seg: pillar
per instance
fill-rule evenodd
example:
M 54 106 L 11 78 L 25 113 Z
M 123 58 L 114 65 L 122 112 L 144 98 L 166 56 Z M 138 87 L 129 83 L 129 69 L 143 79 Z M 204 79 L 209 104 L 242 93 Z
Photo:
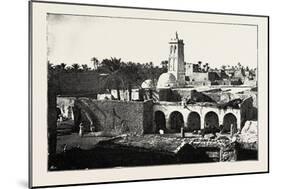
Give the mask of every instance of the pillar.
M 184 128 L 188 128 L 187 121 L 188 117 L 188 113 L 187 113 L 183 111 L 184 112 L 181 112 L 183 116 L 184 126 Z
M 223 126 L 223 121 L 225 114 L 223 114 L 219 112 L 218 114 L 219 124 L 219 129 L 222 124 Z
M 222 115 L 218 114 L 219 124 L 220 125 L 224 124 L 223 123 L 223 120 L 225 115 Z
M 240 132 L 242 127 L 241 124 L 241 117 L 240 110 L 239 112 L 235 114 L 237 121 L 237 128 Z
M 201 123 L 200 128 L 201 130 L 205 128 L 205 122 L 204 117 L 205 119 L 205 114 L 201 115 L 199 113 L 200 117 L 200 125 Z
M 171 128 L 170 121 L 169 120 L 169 116 L 165 116 L 166 121 L 165 119 L 166 123 L 166 127 L 169 131 Z

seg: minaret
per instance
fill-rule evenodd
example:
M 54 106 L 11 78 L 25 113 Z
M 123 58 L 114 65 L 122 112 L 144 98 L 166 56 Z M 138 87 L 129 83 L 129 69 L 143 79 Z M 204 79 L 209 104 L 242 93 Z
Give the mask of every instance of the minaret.
M 184 45 L 183 40 L 182 40 L 178 38 L 178 34 L 176 31 L 175 38 L 171 39 L 171 40 L 169 43 L 170 48 L 168 68 L 168 73 L 171 73 L 176 77 L 178 85 L 180 86 L 184 86 L 185 82 L 185 78 L 184 59 Z

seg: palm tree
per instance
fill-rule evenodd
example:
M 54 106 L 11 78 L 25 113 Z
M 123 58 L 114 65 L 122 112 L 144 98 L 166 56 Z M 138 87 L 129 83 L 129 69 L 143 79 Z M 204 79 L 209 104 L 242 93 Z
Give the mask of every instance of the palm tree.
M 162 61 L 161 60 L 161 64 L 162 68 L 167 68 L 168 66 L 168 61 L 166 60 Z
M 66 65 L 65 63 L 61 63 L 60 65 L 57 65 L 61 71 L 65 71 Z
M 92 57 L 91 60 L 93 64 L 93 69 L 95 69 L 96 70 L 99 66 L 99 61 L 96 57 Z
M 79 64 L 75 63 L 71 65 L 71 69 L 73 72 L 77 72 L 81 71 L 80 66 Z
M 117 94 L 117 99 L 119 100 L 121 99 L 120 92 L 121 85 L 124 90 L 124 79 L 123 77 L 121 68 L 122 68 L 124 63 L 120 59 L 114 58 L 110 58 L 112 59 L 104 59 L 101 63 L 101 65 L 98 70 L 100 72 L 107 74 L 103 82 L 104 82 L 104 86 L 110 90 L 114 87 L 116 88 Z
M 153 62 L 149 62 L 149 68 L 153 68 Z
M 241 69 L 241 63 L 239 61 L 238 64 L 237 64 L 239 69 Z
M 65 71 L 66 64 L 62 63 L 61 64 L 55 65 L 53 65 L 54 70 L 56 73 L 60 73 Z
M 203 67 L 203 72 L 207 72 L 206 69 L 206 64 L 204 64 Z
M 202 62 L 200 61 L 198 61 L 198 70 L 200 73 L 202 69 L 201 68 Z
M 88 71 L 92 69 L 90 68 L 89 68 L 87 64 L 83 64 L 81 65 L 82 67 L 83 72 L 84 71 Z
M 221 68 L 224 72 L 226 68 L 226 66 L 224 65 L 222 65 Z
M 210 68 L 209 65 L 209 63 L 206 63 L 206 72 L 208 72 Z

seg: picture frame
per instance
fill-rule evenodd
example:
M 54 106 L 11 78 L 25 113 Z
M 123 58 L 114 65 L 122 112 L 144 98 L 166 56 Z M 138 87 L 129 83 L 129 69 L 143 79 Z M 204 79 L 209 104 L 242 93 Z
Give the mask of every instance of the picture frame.
M 29 188 L 35 188 L 159 180 L 264 173 L 269 173 L 269 16 L 150 8 L 101 5 L 59 2 L 29 1 Z M 121 69 L 130 69 L 121 76 L 116 74 Z M 119 63 L 120 69 L 107 71 Z M 221 126 L 227 129 L 226 134 L 222 134 Z M 211 116 L 209 112 L 216 113 L 215 118 Z M 219 131 L 211 131 L 212 125 Z M 195 115 L 191 118 L 192 111 L 200 115 Z M 228 67 L 224 61 L 231 62 Z

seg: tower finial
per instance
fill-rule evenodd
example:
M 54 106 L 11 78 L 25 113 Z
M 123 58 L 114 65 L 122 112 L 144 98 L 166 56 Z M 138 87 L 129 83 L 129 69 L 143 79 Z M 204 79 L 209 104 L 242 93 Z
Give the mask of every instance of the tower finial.
M 178 35 L 177 30 L 175 34 L 176 34 L 176 39 L 178 39 Z

